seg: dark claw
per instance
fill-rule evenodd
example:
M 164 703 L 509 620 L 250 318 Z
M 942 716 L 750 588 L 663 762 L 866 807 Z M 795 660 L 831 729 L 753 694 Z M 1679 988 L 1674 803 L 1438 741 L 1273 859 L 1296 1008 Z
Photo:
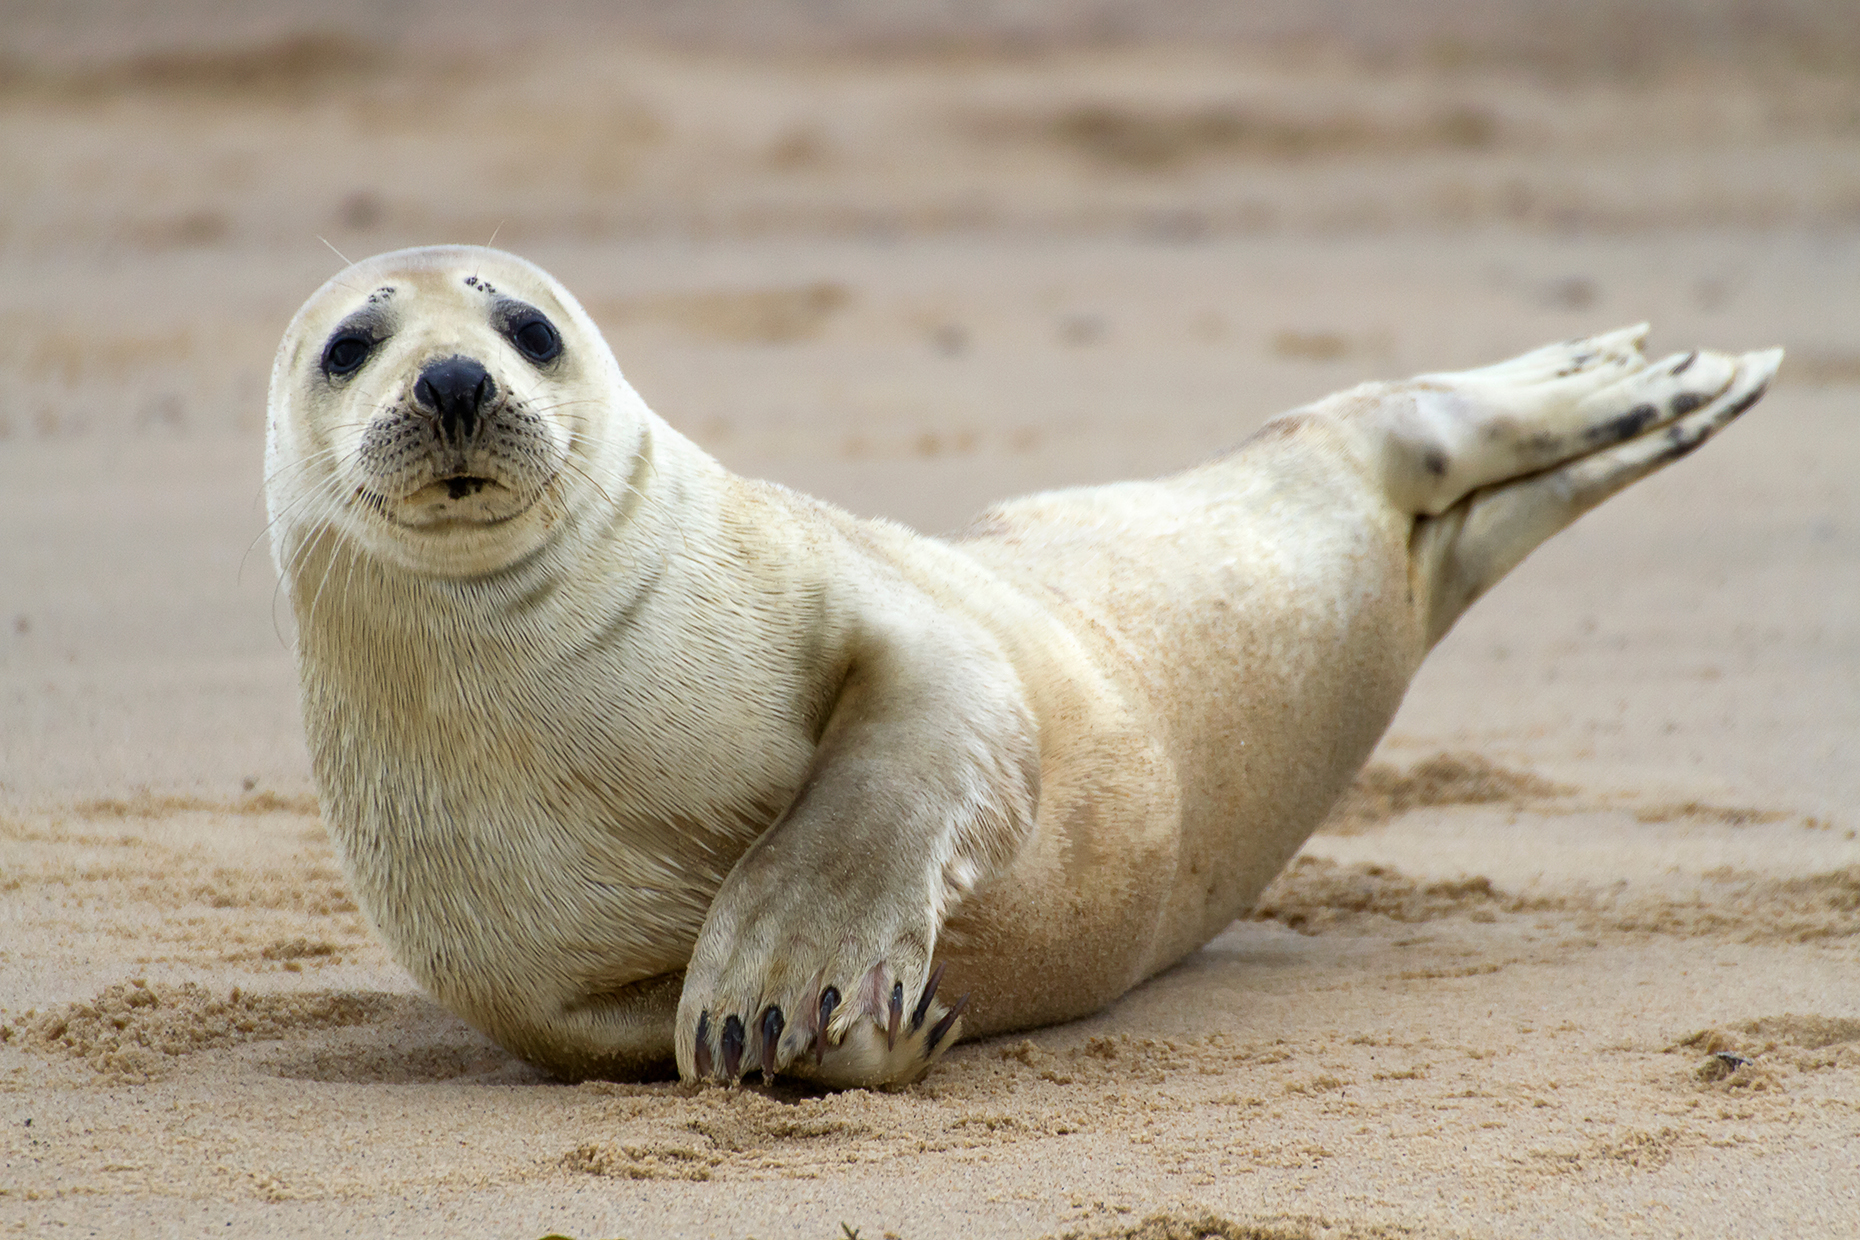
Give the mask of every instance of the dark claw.
M 700 1079 L 709 1077 L 712 1072 L 712 1054 L 709 1044 L 710 1024 L 708 1010 L 703 1010 L 697 1026 L 694 1056 L 695 1075 Z
M 946 966 L 946 961 L 936 965 L 912 1014 L 910 1029 L 914 1033 L 921 1027 L 934 997 Z
M 739 1077 L 745 1042 L 743 1023 L 734 1013 L 725 1019 L 720 1041 L 726 1078 L 734 1080 Z
M 779 1041 L 785 1025 L 785 1017 L 778 1006 L 771 1005 L 764 1011 L 761 1021 L 760 1061 L 765 1082 L 772 1082 L 776 1074 L 776 1059 Z
M 887 1030 L 887 1051 L 894 1049 L 902 1015 L 903 997 L 903 987 L 901 982 L 895 982 L 890 1000 Z
M 827 1040 L 827 1030 L 830 1017 L 840 1001 L 840 994 L 836 987 L 828 986 L 821 994 L 819 1006 L 819 1019 L 814 1044 L 816 1067 L 823 1063 Z
M 956 1003 L 932 1028 L 926 1039 L 924 1052 L 927 1057 L 934 1052 L 941 1040 L 949 1031 L 964 1010 L 970 998 L 970 994 L 964 993 Z

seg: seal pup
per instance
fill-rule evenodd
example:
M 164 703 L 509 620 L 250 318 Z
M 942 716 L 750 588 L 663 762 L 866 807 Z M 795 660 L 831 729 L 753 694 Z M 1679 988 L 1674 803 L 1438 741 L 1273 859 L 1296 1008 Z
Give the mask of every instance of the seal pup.
M 358 900 L 399 961 L 437 1000 L 517 1054 L 565 1078 L 677 1072 L 699 1080 L 793 1073 L 836 1085 L 908 1082 L 959 1036 L 1024 1028 L 1089 1014 L 1204 943 L 1252 903 L 1343 792 L 1387 725 L 1425 653 L 1465 608 L 1534 546 L 1608 495 L 1697 447 L 1762 395 L 1781 352 L 1642 357 L 1643 327 L 1552 346 L 1489 368 L 1360 386 L 1275 419 L 1227 454 L 1168 478 L 1040 494 L 1000 505 L 941 541 L 731 473 L 646 408 L 575 298 L 535 265 L 485 248 L 428 248 L 390 253 L 347 268 L 313 295 L 286 331 L 270 381 L 266 482 L 276 560 L 295 615 L 303 713 L 323 814 Z

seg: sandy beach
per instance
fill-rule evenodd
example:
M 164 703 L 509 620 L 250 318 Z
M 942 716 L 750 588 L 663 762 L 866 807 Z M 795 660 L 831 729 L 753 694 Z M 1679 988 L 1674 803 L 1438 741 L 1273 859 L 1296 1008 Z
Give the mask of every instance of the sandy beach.
M 1006 5 L 978 26 L 926 1 L 886 25 L 796 3 L 789 26 L 712 5 L 629 23 L 564 9 L 529 31 L 500 16 L 423 41 L 419 4 L 390 23 L 337 0 L 303 10 L 171 0 L 167 23 L 18 5 L 0 78 L 0 1233 L 23 1235 L 590 1237 L 1464 1237 L 1860 1235 L 1860 68 L 1832 0 L 1748 27 L 1726 3 L 1656 50 L 1632 41 L 1685 5 L 1620 6 L 1642 18 L 1550 38 L 1503 4 L 1461 29 L 1453 5 L 1421 6 L 1429 39 L 1335 2 L 1330 25 L 1265 5 L 1246 20 L 1074 5 L 1045 25 Z M 492 240 L 551 268 L 586 303 L 645 399 L 729 466 L 936 533 L 1015 492 L 1171 471 L 1234 444 L 1275 413 L 1365 379 L 1482 364 L 1545 342 L 1649 319 L 1653 349 L 1788 347 L 1775 389 L 1716 443 L 1584 517 L 1478 603 L 1433 653 L 1358 787 L 1257 906 L 1204 949 L 1090 1020 L 956 1047 L 921 1085 L 893 1093 L 551 1082 L 432 1004 L 389 958 L 351 899 L 317 813 L 261 495 L 265 378 L 294 308 L 344 261 L 402 245 Z

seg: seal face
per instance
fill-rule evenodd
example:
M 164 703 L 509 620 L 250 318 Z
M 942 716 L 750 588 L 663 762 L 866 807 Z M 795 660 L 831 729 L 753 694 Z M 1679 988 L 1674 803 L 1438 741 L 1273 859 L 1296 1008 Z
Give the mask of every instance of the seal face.
M 416 572 L 458 575 L 491 571 L 536 548 L 560 510 L 559 477 L 575 465 L 575 440 L 588 426 L 574 408 L 619 378 L 603 346 L 577 350 L 564 336 L 589 333 L 584 314 L 547 279 L 518 265 L 502 282 L 457 262 L 459 251 L 428 251 L 404 256 L 388 277 L 363 289 L 349 272 L 337 277 L 292 326 L 297 347 L 279 361 L 301 415 L 286 426 L 300 438 L 272 447 L 282 469 L 313 459 L 334 462 L 333 476 L 320 476 L 315 506 L 372 553 Z
M 731 474 L 646 409 L 573 296 L 537 267 L 497 251 L 458 247 L 388 253 L 342 272 L 311 297 L 286 333 L 272 374 L 266 460 L 275 557 L 295 615 L 303 713 L 324 815 L 358 900 L 399 960 L 438 1000 L 519 1054 L 566 1077 L 676 1071 L 699 1080 L 792 1073 L 844 1085 L 911 1081 L 958 1037 L 1059 1021 L 1094 1011 L 1211 938 L 1253 901 L 1341 794 L 1387 725 L 1427 650 L 1476 597 L 1544 539 L 1620 488 L 1692 450 L 1759 399 L 1781 354 L 1641 356 L 1642 327 L 1548 347 L 1490 368 L 1358 387 L 1278 418 L 1230 453 L 1170 478 L 1037 495 L 998 506 L 953 540 L 933 540 Z

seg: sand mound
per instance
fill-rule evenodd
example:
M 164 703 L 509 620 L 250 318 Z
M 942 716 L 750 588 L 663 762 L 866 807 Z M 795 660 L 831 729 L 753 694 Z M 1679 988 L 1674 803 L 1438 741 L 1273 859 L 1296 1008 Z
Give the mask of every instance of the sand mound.
M 1709 1094 L 1748 1096 L 1799 1093 L 1803 1075 L 1834 1069 L 1849 1072 L 1860 1065 L 1860 1020 L 1789 1013 L 1699 1030 L 1667 1047 L 1667 1053 L 1698 1057 L 1690 1074 L 1695 1087 Z
M 1441 752 L 1419 761 L 1405 771 L 1389 763 L 1372 763 L 1364 769 L 1321 829 L 1332 834 L 1352 834 L 1375 827 L 1411 810 L 1435 806 L 1506 804 L 1520 808 L 1535 807 L 1539 803 L 1573 795 L 1577 790 L 1528 773 L 1509 770 L 1477 754 Z
M 1860 1020 L 1806 1015 L 1786 1014 L 1779 1017 L 1764 1018 L 1746 1022 L 1738 1028 L 1743 1032 L 1809 1050 L 1816 1050 L 1860 1041 Z
M 1637 824 L 1691 822 L 1730 826 L 1754 826 L 1781 822 L 1797 816 L 1792 810 L 1733 805 L 1718 805 L 1695 799 L 1623 804 L 1620 797 L 1585 795 L 1575 786 L 1556 783 L 1531 773 L 1505 768 L 1475 753 L 1442 751 L 1419 761 L 1405 770 L 1393 764 L 1377 762 L 1366 766 L 1319 830 L 1332 835 L 1360 834 L 1416 809 L 1476 805 L 1498 805 L 1518 812 L 1561 813 L 1607 810 L 1629 813 Z M 1825 825 L 1819 817 L 1803 816 L 1804 826 L 1817 827 Z
M 108 987 L 93 1000 L 69 1004 L 43 1014 L 32 1014 L 0 1028 L 0 1040 L 19 1040 L 26 1046 L 46 1052 L 62 1052 L 86 1062 L 96 1071 L 117 1080 L 141 1083 L 165 1074 L 182 1058 L 204 1050 L 238 1043 L 281 1039 L 300 1031 L 356 1025 L 378 1018 L 392 1001 L 391 996 L 328 992 L 293 994 L 249 994 L 236 987 L 223 999 L 197 984 L 157 985 L 138 979 Z
M 1799 878 L 1775 879 L 1723 869 L 1706 874 L 1707 883 L 1689 898 L 1630 896 L 1624 901 L 1582 901 L 1592 906 L 1598 920 L 1609 928 L 1696 937 L 1720 935 L 1748 942 L 1776 941 L 1806 943 L 1845 938 L 1860 933 L 1860 867 L 1850 867 Z
M 571 1171 L 602 1177 L 630 1179 L 710 1180 L 713 1168 L 723 1163 L 723 1155 L 691 1146 L 620 1144 L 589 1142 L 577 1147 L 561 1159 L 562 1166 Z
M 1585 929 L 1695 937 L 1721 936 L 1746 942 L 1814 942 L 1860 935 L 1860 866 L 1800 878 L 1775 879 L 1724 869 L 1708 873 L 1692 891 L 1655 890 L 1624 886 L 1528 895 L 1504 890 L 1482 875 L 1423 881 L 1384 864 L 1342 864 L 1327 858 L 1299 855 L 1263 893 L 1250 915 L 1253 920 L 1272 920 L 1305 934 L 1319 934 L 1374 917 L 1407 924 L 1458 916 L 1489 922 L 1504 914 L 1559 913 L 1574 915 Z
M 610 1178 L 670 1180 L 710 1180 L 714 1174 L 805 1170 L 823 1164 L 871 1162 L 887 1157 L 913 1131 L 902 1110 L 908 1102 L 856 1092 L 844 1096 L 796 1097 L 787 1085 L 769 1093 L 757 1090 L 694 1090 L 687 1086 L 665 1085 L 621 1109 L 629 1117 L 648 1120 L 644 1138 L 620 1142 L 584 1142 L 561 1157 L 559 1165 L 572 1172 Z
M 1708 1056 L 1696 1070 L 1700 1079 L 1709 1082 L 1723 1081 L 1750 1084 L 1764 1073 L 1783 1068 L 1804 1072 L 1832 1068 L 1860 1066 L 1860 1020 L 1805 1014 L 1786 1013 L 1780 1016 L 1760 1018 L 1720 1027 L 1701 1029 L 1667 1048 L 1670 1053 L 1699 1052 Z
M 1299 856 L 1264 892 L 1250 916 L 1255 920 L 1274 920 L 1302 933 L 1315 934 L 1363 916 L 1378 916 L 1399 922 L 1416 923 L 1459 914 L 1483 914 L 1487 920 L 1500 911 L 1517 912 L 1540 904 L 1502 891 L 1483 875 L 1424 883 L 1382 864 L 1343 865 L 1326 858 Z

